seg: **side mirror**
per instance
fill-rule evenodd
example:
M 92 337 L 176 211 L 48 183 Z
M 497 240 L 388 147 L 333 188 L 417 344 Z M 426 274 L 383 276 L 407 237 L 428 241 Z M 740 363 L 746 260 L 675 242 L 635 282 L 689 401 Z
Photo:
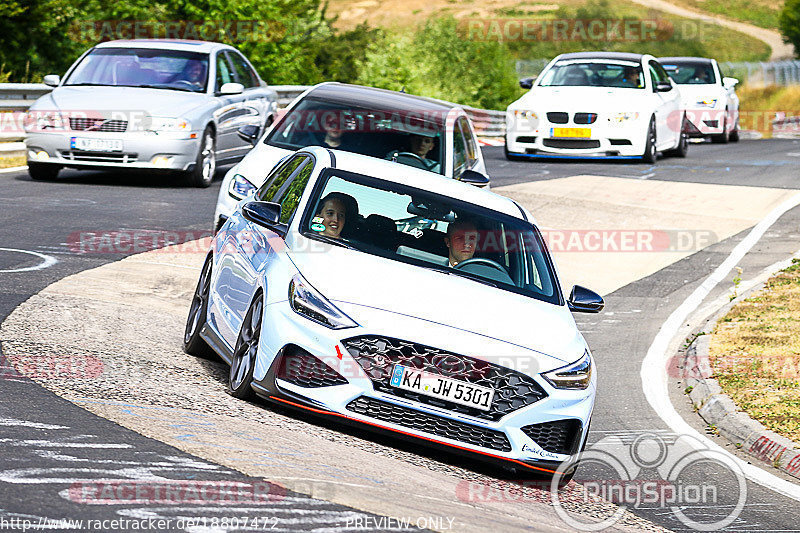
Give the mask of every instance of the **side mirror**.
M 44 84 L 49 86 L 54 87 L 58 86 L 60 83 L 60 75 L 51 74 L 49 75 L 45 75 L 43 78 L 43 82 Z
M 240 138 L 245 141 L 252 145 L 256 144 L 258 140 L 260 132 L 260 127 L 256 125 L 245 125 L 238 128 L 237 133 Z
M 722 81 L 723 86 L 728 89 L 732 88 L 739 83 L 739 80 L 735 78 L 729 77 L 724 77 Z
M 672 90 L 673 86 L 669 83 L 665 83 L 661 82 L 663 83 L 658 83 L 655 88 L 656 92 L 668 92 Z
M 281 205 L 277 203 L 258 201 L 252 201 L 242 205 L 242 214 L 244 218 L 256 224 L 270 229 L 274 229 L 280 225 L 279 221 L 281 209 Z
M 534 81 L 536 77 L 527 77 L 519 80 L 519 86 L 523 89 L 531 89 Z
M 485 187 L 490 183 L 490 179 L 486 176 L 476 171 L 472 170 L 466 170 L 460 175 L 459 180 L 465 183 L 468 183 L 480 187 Z
M 220 95 L 235 95 L 240 94 L 244 91 L 244 87 L 242 84 L 238 83 L 229 82 L 222 85 L 219 92 Z
M 598 313 L 604 308 L 604 300 L 600 295 L 582 286 L 576 285 L 573 287 L 567 303 L 569 310 L 575 312 Z

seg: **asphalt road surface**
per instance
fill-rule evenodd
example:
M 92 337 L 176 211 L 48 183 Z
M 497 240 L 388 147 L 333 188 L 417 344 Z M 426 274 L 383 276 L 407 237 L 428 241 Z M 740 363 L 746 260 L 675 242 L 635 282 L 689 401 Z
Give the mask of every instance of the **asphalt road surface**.
M 119 519 L 123 517 L 148 517 L 147 505 L 93 505 L 83 502 L 74 481 L 85 477 L 182 482 L 229 481 L 251 487 L 258 482 L 226 468 L 198 459 L 91 414 L 58 397 L 0 364 L 0 518 L 39 521 L 45 518 Z M 194 239 L 209 231 L 220 180 L 207 189 L 189 189 L 162 178 L 104 172 L 63 171 L 57 183 L 33 183 L 24 172 L 0 174 L 0 321 L 33 294 L 65 276 L 122 258 L 125 254 L 79 254 L 73 245 L 83 231 L 172 232 L 177 241 Z M 745 231 L 679 261 L 647 277 L 624 286 L 607 297 L 606 313 L 576 317 L 598 360 L 600 383 L 590 437 L 592 445 L 613 436 L 628 446 L 642 436 L 671 445 L 677 438 L 646 402 L 640 377 L 641 361 L 664 320 L 707 277 L 744 236 Z M 800 142 L 791 140 L 745 141 L 731 145 L 693 144 L 687 159 L 661 158 L 656 165 L 591 161 L 505 161 L 501 147 L 483 148 L 494 186 L 587 174 L 622 178 L 799 189 Z M 226 515 L 252 519 L 251 525 L 301 528 L 320 527 L 342 528 L 363 513 L 296 494 L 277 494 L 275 498 L 233 506 Z M 748 480 L 746 504 L 736 519 L 724 529 L 741 531 L 800 531 L 800 512 L 796 501 Z M 797 251 L 800 234 L 800 208 L 786 212 L 740 264 L 746 273 L 755 273 Z M 704 464 L 687 474 L 687 481 L 714 478 L 724 503 L 693 510 L 690 518 L 706 522 L 725 518 L 736 504 L 737 480 L 715 464 Z M 645 504 L 630 510 L 673 531 L 689 529 L 674 510 Z M 174 510 L 173 517 L 223 517 L 224 511 L 212 512 L 198 505 Z M 702 431 L 704 427 L 679 393 L 672 400 L 685 419 Z M 613 474 L 589 462 L 577 476 L 584 481 L 603 479 Z M 719 297 L 731 284 L 717 286 L 708 299 Z M 373 516 L 374 529 L 388 529 Z

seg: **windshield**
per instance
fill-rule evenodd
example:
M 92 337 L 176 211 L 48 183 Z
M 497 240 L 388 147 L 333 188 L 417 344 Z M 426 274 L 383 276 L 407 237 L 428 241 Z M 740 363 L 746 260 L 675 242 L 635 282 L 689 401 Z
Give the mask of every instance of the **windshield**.
M 107 48 L 94 50 L 85 56 L 63 85 L 84 85 L 144 87 L 195 92 L 204 92 L 207 86 L 209 61 L 208 54 L 170 50 L 150 49 Z
M 394 161 L 437 173 L 443 174 L 444 135 L 441 125 L 445 116 L 426 116 L 425 112 L 403 112 L 387 109 L 366 109 L 337 103 L 333 103 L 310 97 L 303 100 L 288 113 L 265 140 L 266 144 L 294 151 L 305 146 L 318 145 Z
M 544 247 L 539 231 L 530 223 L 498 212 L 396 183 L 334 169 L 328 169 L 323 172 L 309 200 L 299 229 L 304 235 L 367 253 L 465 278 L 558 305 L 561 301 L 560 292 L 549 255 Z
M 544 87 L 549 86 L 555 87 L 560 86 L 605 87 L 634 88 L 644 89 L 644 79 L 640 65 L 632 62 L 571 62 L 559 62 L 546 72 L 539 85 Z
M 716 84 L 716 78 L 712 64 L 706 63 L 690 63 L 671 62 L 671 63 L 662 65 L 674 82 L 681 85 L 708 84 Z

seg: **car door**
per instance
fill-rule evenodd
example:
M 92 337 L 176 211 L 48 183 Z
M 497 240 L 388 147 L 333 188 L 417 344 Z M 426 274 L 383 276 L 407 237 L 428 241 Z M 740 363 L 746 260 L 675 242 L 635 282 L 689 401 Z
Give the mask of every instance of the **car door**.
M 220 88 L 227 83 L 237 83 L 232 66 L 228 61 L 224 50 L 219 50 L 215 56 L 215 70 L 214 93 L 217 100 L 217 109 L 214 114 L 217 127 L 217 134 L 216 145 L 217 157 L 220 161 L 234 157 L 240 150 L 241 142 L 238 138 L 237 131 L 240 117 L 243 112 L 244 93 L 235 95 L 220 95 Z
M 216 278 L 212 280 L 214 296 L 209 305 L 209 321 L 229 346 L 234 347 L 241 325 L 252 298 L 259 285 L 260 273 L 274 252 L 272 244 L 276 239 L 283 240 L 278 234 L 245 219 L 238 207 L 217 235 L 217 249 Z M 305 154 L 292 156 L 277 166 L 267 177 L 265 182 L 255 195 L 255 200 L 270 201 L 280 192 L 287 190 L 300 170 L 310 162 L 310 156 Z
M 658 149 L 671 148 L 676 145 L 681 132 L 681 106 L 679 90 L 673 84 L 667 73 L 657 61 L 651 59 L 648 63 L 649 75 L 651 82 L 656 119 L 656 129 L 657 145 Z M 672 90 L 664 92 L 658 92 L 656 88 L 659 83 L 666 83 L 673 86 Z
M 232 69 L 232 73 L 235 81 L 244 87 L 242 102 L 238 114 L 235 118 L 235 129 L 247 125 L 254 125 L 263 128 L 267 121 L 267 116 L 270 110 L 269 92 L 258 77 L 248 62 L 238 51 L 229 50 L 225 52 L 228 63 Z M 243 157 L 253 146 L 236 135 L 234 140 L 237 149 L 231 151 L 231 155 Z

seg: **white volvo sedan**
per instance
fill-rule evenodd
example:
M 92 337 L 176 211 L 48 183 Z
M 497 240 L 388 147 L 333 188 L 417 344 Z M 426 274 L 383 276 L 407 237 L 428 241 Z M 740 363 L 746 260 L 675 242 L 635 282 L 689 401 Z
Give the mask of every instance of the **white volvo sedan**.
M 593 357 L 570 312 L 599 312 L 604 302 L 596 293 L 577 285 L 565 299 L 549 252 L 529 213 L 511 199 L 426 171 L 366 156 L 319 147 L 299 150 L 273 168 L 254 196 L 240 201 L 215 237 L 200 277 L 185 329 L 184 350 L 193 355 L 219 354 L 230 366 L 228 392 L 237 398 L 261 397 L 278 404 L 478 457 L 529 473 L 565 472 L 568 477 L 585 442 L 594 406 L 596 383 Z
M 735 92 L 735 86 L 740 82 L 737 78 L 724 77 L 717 61 L 709 58 L 689 57 L 664 57 L 659 60 L 674 82 L 679 85 L 683 101 L 683 105 L 686 110 L 690 136 L 695 137 L 710 136 L 711 140 L 718 143 L 737 142 L 739 138 L 739 99 Z
M 658 151 L 684 158 L 689 147 L 680 93 L 654 56 L 628 53 L 596 52 L 563 54 L 553 59 L 534 82 L 529 78 L 521 80 L 520 85 L 531 90 L 507 108 L 505 149 L 507 158 L 514 160 L 543 157 L 597 157 L 623 159 L 639 159 L 648 163 L 656 162 Z

